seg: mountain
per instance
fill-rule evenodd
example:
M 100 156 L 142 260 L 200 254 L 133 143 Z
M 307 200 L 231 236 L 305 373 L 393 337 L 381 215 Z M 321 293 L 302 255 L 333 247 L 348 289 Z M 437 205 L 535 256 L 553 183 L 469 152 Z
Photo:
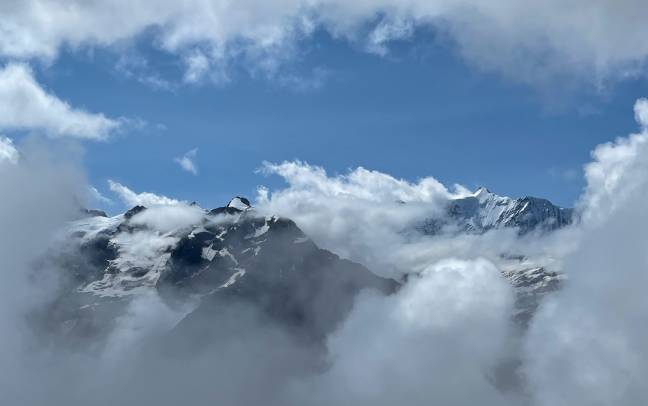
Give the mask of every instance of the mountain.
M 331 252 L 319 248 L 291 220 L 274 216 L 259 216 L 246 198 L 236 197 L 225 206 L 207 211 L 195 205 L 147 208 L 138 205 L 121 215 L 107 218 L 99 212 L 86 212 L 85 217 L 71 224 L 63 239 L 66 249 L 55 251 L 52 255 L 56 264 L 68 274 L 68 280 L 59 296 L 40 317 L 55 334 L 69 342 L 93 341 L 109 332 L 115 319 L 123 313 L 132 299 L 155 290 L 171 307 L 192 301 L 200 303 L 176 328 L 190 328 L 199 315 L 213 310 L 215 303 L 244 303 L 258 309 L 268 319 L 306 340 L 320 341 L 340 323 L 352 307 L 354 298 L 361 290 L 368 289 L 385 294 L 393 293 L 400 285 L 395 281 L 379 277 L 361 265 L 341 258 Z
M 455 230 L 459 232 L 474 233 L 482 233 L 493 229 L 510 228 L 517 228 L 520 235 L 536 231 L 543 232 L 552 231 L 570 224 L 575 220 L 574 209 L 558 207 L 545 199 L 533 197 L 512 198 L 497 195 L 482 187 L 471 195 L 450 200 L 445 209 L 445 215 L 440 218 L 428 218 L 419 225 L 419 229 L 426 234 L 437 234 L 445 230 Z

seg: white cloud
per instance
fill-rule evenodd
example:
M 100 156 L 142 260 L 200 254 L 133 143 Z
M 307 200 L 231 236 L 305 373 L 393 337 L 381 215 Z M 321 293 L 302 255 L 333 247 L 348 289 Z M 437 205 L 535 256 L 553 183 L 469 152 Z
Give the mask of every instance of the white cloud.
M 465 58 L 479 66 L 533 83 L 546 77 L 583 76 L 596 82 L 610 78 L 619 78 L 641 71 L 648 55 L 647 30 L 643 23 L 648 17 L 648 9 L 641 0 L 574 0 L 568 3 L 556 0 L 545 0 L 523 3 L 516 0 L 483 1 L 479 0 L 361 0 L 353 1 L 331 0 L 249 0 L 242 2 L 219 0 L 164 1 L 151 0 L 134 3 L 124 0 L 93 2 L 78 0 L 67 1 L 65 6 L 45 0 L 4 1 L 0 7 L 0 55 L 9 58 L 55 58 L 63 47 L 109 46 L 134 39 L 147 30 L 154 33 L 154 43 L 165 50 L 181 57 L 187 62 L 186 80 L 191 83 L 203 77 L 207 69 L 218 72 L 217 77 L 223 78 L 230 59 L 239 59 L 271 73 L 287 58 L 292 56 L 300 41 L 311 36 L 316 29 L 324 29 L 336 37 L 362 43 L 368 51 L 385 54 L 390 41 L 411 37 L 417 27 L 431 27 L 445 35 Z
M 61 137 L 65 136 L 92 139 L 102 139 L 108 137 L 121 126 L 120 121 L 108 118 L 101 114 L 96 114 L 73 108 L 68 104 L 42 88 L 34 78 L 32 70 L 26 65 L 22 64 L 10 63 L 0 70 L 0 103 L 3 107 L 0 111 L 0 129 L 22 129 L 43 131 L 48 135 L 54 137 Z
M 210 66 L 209 60 L 205 54 L 199 50 L 195 50 L 185 57 L 184 61 L 186 65 L 186 69 L 184 77 L 184 81 L 190 83 L 196 83 L 202 80 L 209 70 Z
M 88 186 L 89 195 L 92 200 L 98 203 L 109 204 L 113 204 L 113 201 L 102 194 L 98 189 L 93 186 Z
M 195 175 L 199 174 L 198 173 L 198 168 L 194 161 L 197 154 L 198 149 L 192 149 L 186 153 L 181 157 L 174 158 L 174 161 L 178 163 L 182 169 Z
M 12 139 L 6 137 L 0 136 L 0 163 L 7 162 L 14 164 L 18 163 L 19 155 L 18 151 L 14 145 Z
M 255 205 L 258 211 L 268 214 L 278 214 L 293 219 L 317 244 L 342 256 L 364 264 L 374 271 L 384 274 L 392 274 L 394 266 L 402 271 L 420 270 L 431 263 L 449 254 L 474 250 L 473 258 L 479 256 L 476 246 L 484 241 L 471 238 L 453 240 L 455 244 L 448 244 L 445 240 L 436 244 L 421 244 L 414 250 L 410 234 L 402 232 L 425 218 L 436 217 L 443 213 L 449 198 L 466 194 L 465 188 L 458 188 L 456 192 L 450 191 L 433 177 L 425 177 L 414 183 L 360 167 L 342 175 L 329 176 L 323 168 L 296 161 L 277 164 L 266 163 L 262 169 L 265 173 L 279 175 L 288 183 L 287 187 L 270 192 L 264 188 L 259 189 Z M 502 249 L 513 236 L 505 233 L 497 239 L 497 246 Z M 483 246 L 488 247 L 494 241 L 490 241 Z M 386 252 L 383 247 L 391 247 Z M 445 250 L 451 246 L 450 253 Z
M 635 104 L 635 115 L 642 128 L 640 132 L 597 147 L 593 153 L 593 160 L 585 169 L 587 186 L 580 205 L 583 212 L 583 232 L 577 249 L 563 260 L 569 279 L 568 283 L 538 315 L 526 343 L 527 373 L 537 405 L 622 405 L 637 406 L 645 404 L 648 400 L 645 388 L 645 377 L 648 373 L 648 329 L 643 321 L 648 303 L 646 292 L 648 282 L 646 241 L 648 241 L 648 213 L 645 209 L 645 202 L 648 195 L 648 131 L 645 118 L 648 114 L 648 104 L 642 99 Z
M 648 103 L 647 99 L 639 99 L 635 104 L 634 108 L 636 120 L 641 127 L 642 132 L 638 134 L 633 134 L 625 138 L 620 138 L 616 141 L 600 145 L 592 152 L 593 161 L 585 167 L 585 174 L 587 181 L 587 187 L 581 203 L 585 215 L 590 222 L 606 219 L 622 205 L 626 204 L 628 195 L 634 194 L 642 187 L 645 180 L 641 172 L 645 169 L 642 165 L 642 157 L 648 147 Z
M 172 205 L 180 204 L 180 201 L 168 197 L 147 192 L 140 193 L 136 193 L 127 187 L 117 182 L 110 180 L 108 180 L 110 190 L 118 195 L 121 200 L 128 206 L 134 206 L 139 205 L 147 207 L 155 206 Z
M 347 174 L 329 177 L 323 168 L 298 161 L 291 162 L 287 161 L 280 164 L 264 163 L 261 172 L 268 174 L 276 174 L 284 178 L 289 185 L 299 187 L 307 191 L 316 192 L 329 197 L 350 198 L 359 198 L 365 200 L 379 202 L 383 201 L 400 202 L 436 202 L 454 195 L 437 180 L 431 177 L 422 178 L 416 184 L 376 171 L 368 170 L 361 167 L 351 171 Z
M 132 218 L 132 223 L 146 225 L 160 233 L 167 233 L 172 231 L 189 227 L 200 223 L 204 219 L 205 211 L 197 206 L 192 206 L 184 204 L 175 204 L 173 205 L 156 206 L 139 213 Z
M 343 326 L 329 341 L 332 363 L 331 368 L 321 376 L 313 377 L 314 385 L 307 387 L 308 401 L 300 404 L 325 405 L 329 404 L 386 405 L 402 404 L 413 405 L 441 404 L 446 405 L 507 405 L 506 394 L 499 392 L 489 381 L 489 372 L 498 361 L 507 343 L 509 316 L 513 299 L 511 288 L 492 264 L 482 259 L 471 261 L 447 259 L 427 267 L 419 276 L 415 277 L 396 294 L 386 298 L 375 295 L 362 297 Z

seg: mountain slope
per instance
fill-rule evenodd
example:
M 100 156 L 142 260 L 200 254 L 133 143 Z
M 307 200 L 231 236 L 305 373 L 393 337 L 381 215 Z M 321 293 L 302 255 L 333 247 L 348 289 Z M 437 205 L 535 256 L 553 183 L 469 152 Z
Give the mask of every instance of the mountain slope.
M 251 304 L 272 320 L 313 340 L 320 340 L 340 323 L 349 311 L 358 292 L 364 289 L 372 289 L 387 294 L 395 292 L 398 282 L 378 277 L 362 266 L 319 248 L 290 219 L 259 216 L 244 198 L 234 198 L 227 206 L 208 211 L 194 205 L 148 208 L 136 206 L 124 214 L 108 218 L 97 212 L 72 224 L 65 238 L 67 250 L 56 253 L 56 262 L 69 271 L 70 281 L 66 290 L 49 309 L 50 325 L 66 326 L 58 333 L 91 338 L 109 331 L 113 319 L 121 314 L 131 299 L 156 290 L 171 306 L 200 299 L 199 312 L 221 298 Z M 192 324 L 190 314 L 180 327 Z M 97 323 L 97 316 L 104 320 Z

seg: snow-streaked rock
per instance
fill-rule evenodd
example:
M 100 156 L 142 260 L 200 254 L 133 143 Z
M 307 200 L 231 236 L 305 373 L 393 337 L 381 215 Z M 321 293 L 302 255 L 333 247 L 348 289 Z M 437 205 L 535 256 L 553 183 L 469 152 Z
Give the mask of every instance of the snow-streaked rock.
M 430 218 L 423 221 L 418 228 L 426 234 L 437 234 L 446 230 L 456 230 L 460 232 L 482 233 L 492 229 L 507 228 L 517 228 L 520 234 L 526 234 L 530 232 L 544 232 L 554 230 L 570 224 L 575 220 L 574 209 L 558 207 L 546 199 L 531 197 L 513 198 L 497 195 L 482 187 L 471 195 L 464 197 L 450 200 L 447 205 L 445 216 L 438 218 Z

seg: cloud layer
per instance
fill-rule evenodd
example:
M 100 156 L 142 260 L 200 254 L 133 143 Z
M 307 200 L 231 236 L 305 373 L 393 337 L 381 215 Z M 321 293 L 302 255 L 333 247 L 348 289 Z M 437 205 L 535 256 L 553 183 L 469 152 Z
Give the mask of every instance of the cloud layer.
M 150 0 L 134 3 L 121 0 L 90 2 L 79 0 L 68 1 L 63 8 L 56 2 L 40 0 L 2 2 L 0 13 L 5 17 L 0 24 L 0 53 L 5 58 L 54 60 L 63 48 L 104 47 L 131 41 L 146 32 L 152 33 L 156 46 L 180 57 L 187 66 L 185 81 L 195 82 L 206 76 L 218 81 L 227 80 L 227 67 L 234 59 L 251 65 L 253 70 L 272 73 L 298 49 L 300 41 L 308 38 L 318 29 L 324 29 L 337 38 L 344 38 L 361 45 L 370 52 L 386 54 L 390 40 L 410 38 L 419 27 L 429 27 L 450 40 L 465 59 L 481 67 L 529 82 L 555 77 L 582 75 L 595 83 L 611 78 L 619 78 L 641 71 L 648 55 L 645 26 L 648 10 L 640 0 L 574 0 L 567 3 L 555 0 L 545 0 L 522 4 L 514 0 L 485 1 L 475 0 L 360 0 L 351 2 L 338 0 L 279 0 L 269 1 L 251 0 L 233 3 L 221 0 L 161 1 Z

